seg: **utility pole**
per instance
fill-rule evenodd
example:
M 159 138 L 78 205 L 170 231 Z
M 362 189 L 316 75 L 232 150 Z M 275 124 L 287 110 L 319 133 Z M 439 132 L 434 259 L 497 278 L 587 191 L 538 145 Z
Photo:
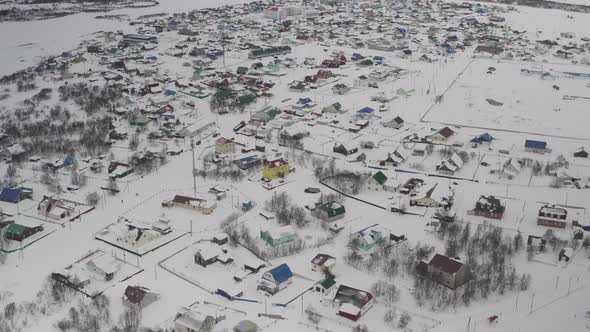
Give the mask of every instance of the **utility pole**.
M 535 294 L 533 292 L 531 299 L 531 304 L 530 313 L 534 312 L 533 311 L 533 307 L 534 299 Z
M 195 169 L 195 165 L 194 146 L 194 141 L 192 137 L 191 139 L 191 144 L 192 162 L 192 167 L 191 174 L 193 178 L 193 193 L 196 197 L 196 182 Z
M 304 302 L 303 298 L 304 294 L 305 293 L 301 294 L 301 314 L 303 318 L 304 315 Z

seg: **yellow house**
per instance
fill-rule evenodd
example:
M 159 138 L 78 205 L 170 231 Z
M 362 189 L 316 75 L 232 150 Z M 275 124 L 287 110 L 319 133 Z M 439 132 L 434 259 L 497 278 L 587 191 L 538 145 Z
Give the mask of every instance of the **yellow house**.
M 282 159 L 278 159 L 271 161 L 265 161 L 263 164 L 263 178 L 270 180 L 280 177 L 286 177 L 289 173 L 290 168 L 288 162 L 281 158 Z

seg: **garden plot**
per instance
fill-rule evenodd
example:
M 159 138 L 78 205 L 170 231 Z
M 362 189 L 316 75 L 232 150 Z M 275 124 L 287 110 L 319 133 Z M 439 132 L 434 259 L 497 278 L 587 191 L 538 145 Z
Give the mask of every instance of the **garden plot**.
M 143 269 L 129 263 L 114 256 L 108 254 L 101 250 L 96 250 L 88 254 L 71 265 L 65 268 L 60 272 L 52 274 L 52 278 L 67 285 L 72 288 L 88 296 L 93 298 L 101 294 L 106 290 L 122 282 L 143 271 Z
M 260 277 L 259 270 L 269 264 L 261 260 L 243 247 L 230 247 L 218 245 L 204 238 L 185 248 L 163 262 L 161 266 L 180 278 L 185 280 L 211 293 L 220 293 L 230 297 L 242 297 L 249 300 L 254 293 L 246 291 L 248 284 L 253 283 Z M 195 256 L 198 252 L 202 253 L 200 264 L 196 262 Z M 256 286 L 252 288 L 255 292 Z
M 152 220 L 156 216 L 164 216 L 171 219 L 170 225 L 176 231 L 180 230 L 184 231 L 203 232 L 209 230 L 214 230 L 218 228 L 219 220 L 232 213 L 238 210 L 240 204 L 250 199 L 235 189 L 228 190 L 224 197 L 217 198 L 206 191 L 215 186 L 214 183 L 197 187 L 197 195 L 193 194 L 192 190 L 188 189 L 184 190 L 169 190 L 158 192 L 148 198 L 125 212 L 123 216 L 129 219 L 148 220 Z M 172 204 L 172 201 L 176 195 L 192 198 L 196 198 L 203 199 L 204 203 L 201 207 L 196 204 Z
M 578 65 L 565 65 L 542 63 L 502 62 L 486 59 L 475 59 L 443 96 L 441 102 L 434 105 L 424 118 L 428 121 L 501 130 L 506 130 L 543 135 L 562 135 L 570 137 L 588 139 L 590 136 L 584 123 L 576 120 L 587 117 L 590 104 L 590 90 L 586 85 L 590 80 L 590 67 Z
M 22 232 L 25 234 L 30 234 L 20 241 L 14 240 L 6 239 L 4 244 L 0 251 L 7 253 L 16 252 L 23 249 L 48 236 L 57 230 L 59 226 L 47 223 L 41 225 L 41 221 L 23 216 L 21 216 L 15 220 L 15 226 L 7 225 L 5 229 L 14 228 L 14 230 Z
M 179 231 L 175 231 L 170 225 L 170 219 L 161 218 L 151 223 L 123 218 L 119 218 L 117 222 L 109 225 L 95 234 L 95 238 L 136 255 L 142 256 L 159 248 L 187 234 L 187 232 Z
M 37 204 L 29 207 L 23 214 L 29 217 L 45 221 L 64 225 L 69 222 L 76 221 L 82 221 L 84 215 L 95 209 L 94 207 L 79 201 L 77 196 L 67 194 L 60 197 L 46 197 Z

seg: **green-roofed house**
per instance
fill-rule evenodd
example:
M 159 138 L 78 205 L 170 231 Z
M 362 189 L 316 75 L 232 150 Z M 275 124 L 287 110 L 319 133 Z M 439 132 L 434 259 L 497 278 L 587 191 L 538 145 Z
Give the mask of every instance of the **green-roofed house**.
M 248 67 L 239 66 L 237 69 L 236 73 L 239 75 L 244 75 L 248 73 Z
M 234 92 L 227 90 L 218 90 L 213 96 L 213 98 L 224 101 L 225 100 L 232 99 L 235 94 Z
M 370 191 L 382 191 L 384 190 L 384 186 L 388 179 L 388 178 L 383 172 L 379 171 L 372 176 L 372 177 L 367 180 L 367 189 Z
M 336 285 L 336 281 L 334 277 L 335 276 L 327 276 L 327 277 L 315 285 L 314 285 L 312 289 L 317 292 L 322 294 L 326 294 Z
M 16 241 L 21 242 L 27 238 L 39 232 L 43 231 L 43 226 L 31 227 L 24 226 L 19 224 L 13 223 L 8 226 L 6 230 L 6 237 L 8 240 L 12 240 Z
M 321 204 L 316 207 L 316 215 L 317 217 L 326 221 L 333 221 L 344 217 L 346 211 L 343 205 L 337 202 L 326 202 L 328 203 Z

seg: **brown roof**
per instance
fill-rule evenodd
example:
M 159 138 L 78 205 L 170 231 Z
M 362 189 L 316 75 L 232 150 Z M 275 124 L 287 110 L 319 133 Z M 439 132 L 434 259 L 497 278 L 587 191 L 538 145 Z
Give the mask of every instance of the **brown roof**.
M 173 199 L 173 202 L 183 204 L 189 203 L 190 202 L 196 200 L 196 199 L 191 197 L 179 195 L 175 195 Z
M 444 127 L 438 131 L 439 134 L 446 138 L 450 137 L 451 136 L 455 133 L 453 130 L 448 127 Z
M 335 258 L 331 256 L 326 254 L 318 254 L 312 259 L 312 263 L 319 266 L 323 266 L 325 262 L 329 259 L 333 259 Z
M 125 291 L 125 298 L 130 302 L 134 304 L 140 304 L 144 297 L 146 293 L 146 289 L 142 288 L 143 287 L 128 286 Z
M 289 164 L 283 159 L 275 159 L 277 160 L 270 161 L 266 161 L 265 163 L 265 167 L 272 168 L 280 167 L 281 166 Z
M 463 263 L 440 254 L 436 254 L 430 261 L 428 264 L 438 270 L 451 274 L 455 273 L 464 265 Z

